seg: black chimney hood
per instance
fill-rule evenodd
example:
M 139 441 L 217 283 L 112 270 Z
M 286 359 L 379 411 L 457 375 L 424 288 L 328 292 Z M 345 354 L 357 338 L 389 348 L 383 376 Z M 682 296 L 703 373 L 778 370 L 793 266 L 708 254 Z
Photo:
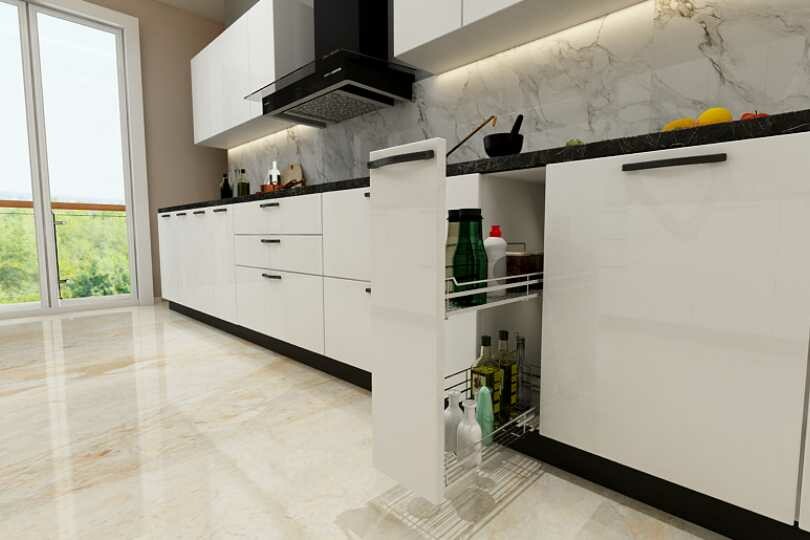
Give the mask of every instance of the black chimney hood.
M 315 60 L 286 75 L 247 98 L 262 101 L 264 114 L 280 117 L 295 122 L 322 127 L 393 105 L 397 101 L 411 101 L 416 72 L 411 68 L 391 61 L 392 35 L 391 2 L 384 0 L 314 0 Z

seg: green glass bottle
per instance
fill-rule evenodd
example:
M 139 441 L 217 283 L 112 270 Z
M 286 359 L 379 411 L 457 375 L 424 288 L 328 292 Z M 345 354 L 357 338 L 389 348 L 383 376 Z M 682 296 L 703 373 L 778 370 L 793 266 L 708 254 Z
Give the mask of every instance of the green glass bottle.
M 480 209 L 460 209 L 459 214 L 459 231 L 458 242 L 453 259 L 453 275 L 458 283 L 462 283 L 487 279 L 487 258 L 483 243 L 482 232 L 482 217 Z M 452 303 L 459 307 L 467 307 L 486 304 L 486 293 L 455 298 Z M 454 286 L 454 292 L 460 292 L 485 287 L 485 283 L 480 284 Z

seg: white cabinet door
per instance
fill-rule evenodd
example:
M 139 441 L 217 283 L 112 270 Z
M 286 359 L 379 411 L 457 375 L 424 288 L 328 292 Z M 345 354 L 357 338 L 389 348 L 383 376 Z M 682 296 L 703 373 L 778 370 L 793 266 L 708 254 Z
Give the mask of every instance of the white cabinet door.
M 371 269 L 370 240 L 370 188 L 323 193 L 323 224 L 324 274 L 328 276 L 369 281 Z
M 243 16 L 247 23 L 249 70 L 247 84 L 250 93 L 255 92 L 275 81 L 277 77 L 274 52 L 276 35 L 275 31 L 274 8 L 277 0 L 260 0 Z M 255 106 L 261 114 L 261 102 L 256 102 Z
M 194 122 L 194 137 L 195 143 L 199 143 L 220 132 L 225 122 L 223 105 L 224 99 L 224 87 L 222 82 L 224 61 L 223 56 L 224 52 L 220 41 L 215 40 L 199 53 L 191 61 L 193 114 Z
M 370 311 L 371 307 L 371 288 L 368 282 L 329 278 L 324 279 L 325 356 L 367 371 L 372 372 L 371 327 Z
M 271 236 L 237 235 L 234 239 L 236 247 L 236 261 L 237 265 L 319 275 L 322 275 L 322 237 L 315 235 L 277 235 Z
M 810 226 L 809 135 L 800 134 L 548 166 L 547 173 L 542 357 L 541 432 L 546 436 L 778 520 L 792 524 L 794 517 L 810 326 L 810 254 L 805 245 Z M 719 154 L 728 155 L 728 162 L 705 163 L 623 172 L 623 164 Z
M 283 311 L 280 307 L 278 300 L 282 295 L 281 290 L 282 282 L 273 274 L 266 270 L 241 267 L 236 266 L 235 271 L 236 289 L 237 323 L 242 326 L 260 333 L 281 339 L 284 330 Z
M 397 56 L 408 51 L 458 29 L 462 27 L 462 0 L 444 0 L 440 1 L 426 0 L 394 0 L 394 55 Z
M 280 296 L 276 297 L 275 301 L 283 310 L 283 332 L 280 339 L 303 348 L 320 354 L 324 354 L 324 322 L 323 299 L 323 277 L 291 273 L 270 271 L 270 273 L 281 276 Z
M 253 107 L 253 103 L 244 98 L 253 91 L 250 78 L 249 42 L 248 37 L 248 20 L 247 16 L 241 16 L 217 38 L 218 45 L 221 49 L 222 59 L 221 78 L 219 82 L 223 87 L 223 108 L 224 122 L 217 131 L 219 133 L 240 125 L 258 115 L 258 111 Z
M 176 259 L 175 257 L 177 271 L 176 278 L 176 302 L 182 305 L 191 307 L 189 301 L 192 296 L 192 286 L 191 282 L 193 275 L 193 258 L 192 254 L 193 248 L 192 241 L 190 237 L 191 232 L 189 211 L 182 211 L 174 213 L 175 225 L 175 239 Z
M 210 314 L 228 322 L 236 322 L 236 310 L 234 264 L 234 240 L 232 222 L 232 212 L 229 206 L 209 208 L 206 220 L 208 243 L 204 246 L 213 256 L 207 258 L 207 264 L 210 264 L 211 282 L 211 309 Z
M 313 234 L 318 235 L 322 234 L 321 194 L 313 194 L 256 201 L 234 205 L 234 233 L 239 234 L 295 234 L 302 235 Z
M 436 504 L 442 500 L 444 493 L 444 436 L 442 418 L 443 403 L 445 320 L 444 291 L 444 255 L 446 236 L 446 142 L 442 139 L 432 139 L 370 153 L 373 161 L 432 151 L 435 157 L 371 168 L 372 306 L 372 329 L 373 349 L 380 360 L 373 367 L 372 413 L 373 417 L 373 456 L 375 467 L 410 490 Z
M 159 257 L 160 261 L 161 293 L 161 297 L 166 300 L 174 301 L 175 297 L 175 285 L 176 281 L 175 270 L 176 263 L 173 254 L 173 243 L 175 220 L 171 213 L 158 214 Z
M 214 283 L 215 271 L 210 257 L 209 214 L 210 209 L 189 209 L 188 214 L 189 219 L 186 240 L 189 245 L 187 264 L 188 269 L 187 273 L 189 288 L 187 300 L 187 306 L 204 313 L 211 313 L 215 309 L 213 297 L 215 287 Z
M 470 24 L 486 17 L 496 12 L 519 3 L 524 0 L 463 0 L 463 25 Z

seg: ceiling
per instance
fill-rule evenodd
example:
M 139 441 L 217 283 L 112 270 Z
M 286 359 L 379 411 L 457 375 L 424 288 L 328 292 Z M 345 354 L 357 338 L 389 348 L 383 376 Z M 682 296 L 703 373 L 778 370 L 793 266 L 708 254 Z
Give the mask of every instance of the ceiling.
M 232 0 L 158 0 L 161 2 L 193 13 L 208 19 L 214 21 L 224 24 L 226 19 L 225 13 L 226 13 L 225 5 L 227 1 L 234 1 Z

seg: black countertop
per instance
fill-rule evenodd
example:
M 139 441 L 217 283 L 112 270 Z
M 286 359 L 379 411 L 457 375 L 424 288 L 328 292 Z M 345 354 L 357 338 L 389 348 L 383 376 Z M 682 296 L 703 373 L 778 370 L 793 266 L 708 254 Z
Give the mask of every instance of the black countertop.
M 588 159 L 702 145 L 810 131 L 810 109 L 771 116 L 766 118 L 728 123 L 664 133 L 654 133 L 595 142 L 577 146 L 555 148 L 529 152 L 509 156 L 477 160 L 447 165 L 447 176 L 481 173 L 491 173 L 543 167 L 549 164 Z M 370 182 L 368 177 L 312 185 L 300 189 L 264 194 L 260 193 L 243 197 L 187 204 L 159 209 L 160 213 L 231 204 L 251 201 L 368 187 Z

